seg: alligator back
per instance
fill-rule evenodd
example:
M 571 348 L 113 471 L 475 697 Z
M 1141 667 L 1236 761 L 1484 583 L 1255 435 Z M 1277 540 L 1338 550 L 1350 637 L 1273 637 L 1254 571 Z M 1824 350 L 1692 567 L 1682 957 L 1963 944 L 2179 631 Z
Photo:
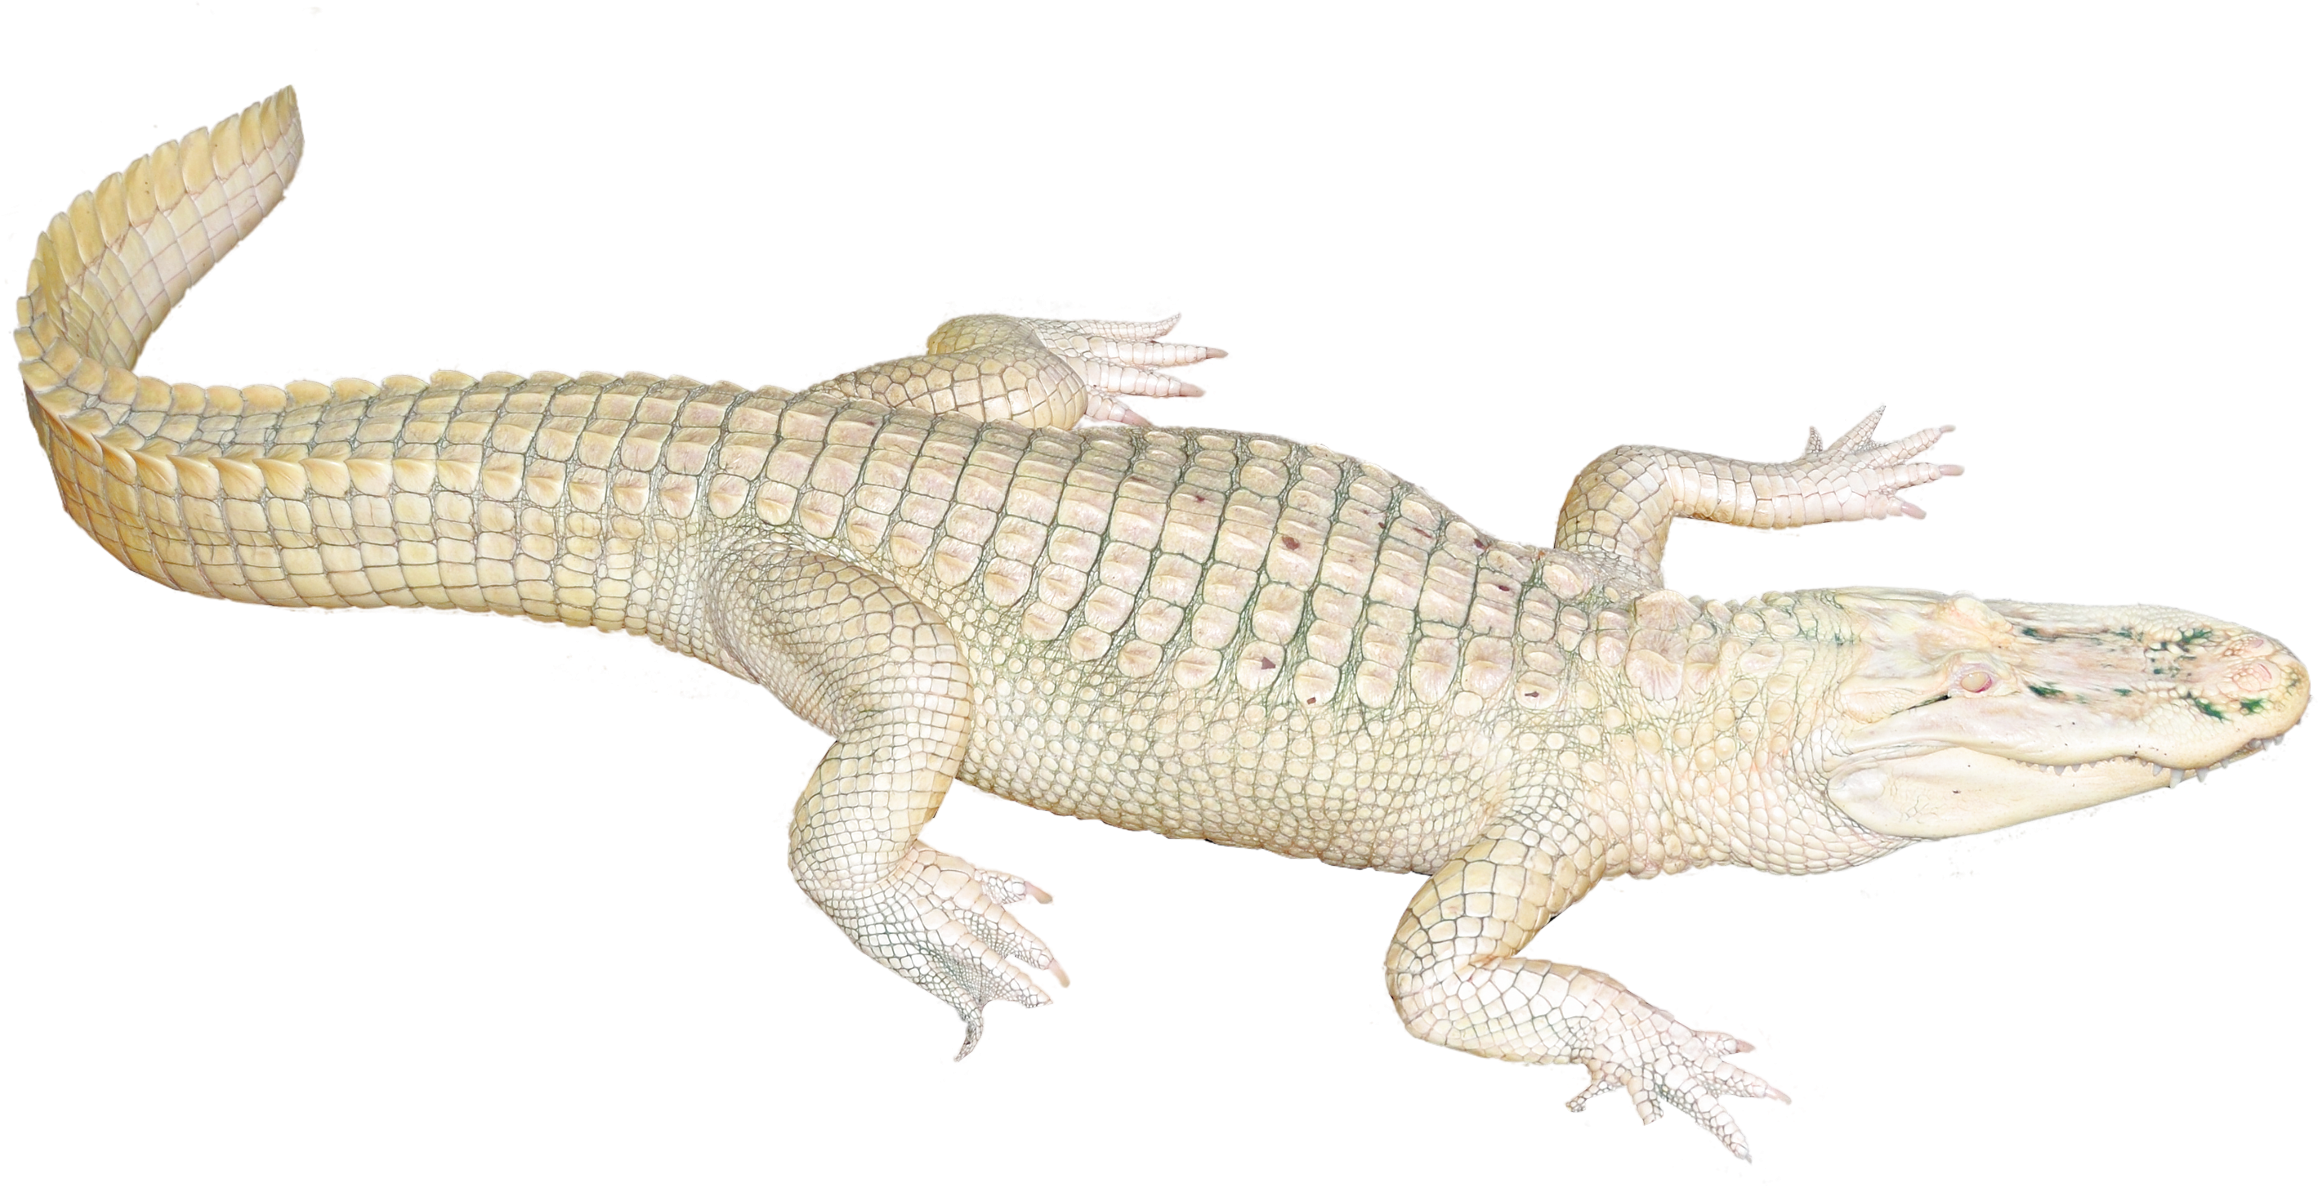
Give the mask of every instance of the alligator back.
M 1564 601 L 1589 586 L 1564 561 L 1488 538 L 1391 473 L 1319 448 L 1247 433 L 1108 427 L 1066 432 L 842 397 L 639 375 L 463 374 L 229 388 L 166 383 L 131 371 L 147 338 L 191 285 L 280 201 L 303 144 L 293 94 L 289 91 L 160 148 L 76 199 L 41 238 L 17 333 L 31 413 L 70 515 L 118 560 L 158 583 L 208 596 L 289 606 L 421 605 L 491 611 L 642 633 L 694 654 L 699 562 L 738 536 L 768 532 L 880 572 L 983 636 L 1052 649 L 1058 659 L 1186 694 L 1216 683 L 1315 707 L 1342 697 L 1379 710 L 1398 701 L 1549 707 L 1559 698 Z

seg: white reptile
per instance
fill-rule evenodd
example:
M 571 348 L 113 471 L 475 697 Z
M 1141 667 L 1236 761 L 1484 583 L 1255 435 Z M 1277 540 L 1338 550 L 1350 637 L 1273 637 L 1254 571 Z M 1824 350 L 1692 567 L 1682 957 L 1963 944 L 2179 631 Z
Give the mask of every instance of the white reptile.
M 1083 417 L 1132 420 L 1118 396 L 1195 394 L 1155 370 L 1221 353 L 1157 342 L 1168 326 L 968 317 L 937 329 L 925 355 L 874 366 L 796 393 L 643 376 L 459 375 L 233 389 L 171 385 L 131 371 L 146 339 L 188 287 L 281 198 L 302 144 L 288 91 L 135 163 L 73 203 L 42 238 L 17 336 L 34 417 L 73 517 L 131 569 L 190 592 L 290 606 L 437 605 L 633 631 L 760 683 L 837 740 L 799 802 L 790 858 L 802 886 L 863 950 L 958 1010 L 973 1048 L 989 1000 L 1045 1001 L 1024 968 L 1060 969 L 1006 908 L 1038 890 L 917 841 L 953 778 L 1050 811 L 1343 864 L 1429 874 L 1387 949 L 1388 985 L 1413 1033 L 1477 1055 L 1588 1066 L 1594 1093 L 1624 1086 L 1646 1119 L 1670 1104 L 1747 1154 L 1720 1096 L 1778 1094 L 1724 1059 L 1744 1044 L 1682 1025 L 1600 972 L 1519 955 L 1541 927 L 1601 880 L 1730 862 L 1790 873 L 1843 868 L 1924 838 L 1986 830 L 2167 785 L 2267 746 L 2301 717 L 2308 673 L 2281 645 L 2243 628 L 2179 610 L 2051 606 L 1889 590 L 1805 591 L 1726 605 L 1662 590 L 1658 563 L 1675 517 L 1780 527 L 1912 511 L 1896 492 L 1955 471 L 1914 460 L 1940 431 L 1873 443 L 1873 421 L 1775 466 L 1636 446 L 1605 453 L 1574 485 L 1552 550 L 1496 540 L 1385 471 L 1311 446 L 1230 431 L 1076 427 Z

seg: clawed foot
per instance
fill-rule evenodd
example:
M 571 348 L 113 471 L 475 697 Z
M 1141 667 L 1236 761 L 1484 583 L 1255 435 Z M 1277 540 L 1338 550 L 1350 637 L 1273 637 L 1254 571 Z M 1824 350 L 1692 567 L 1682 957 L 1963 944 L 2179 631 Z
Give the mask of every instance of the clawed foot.
M 1008 341 L 1039 347 L 1069 365 L 1087 387 L 1087 423 L 1148 424 L 1153 420 L 1139 402 L 1166 398 L 1195 404 L 1208 399 L 1208 386 L 1182 378 L 1182 371 L 1231 358 L 1231 351 L 1215 345 L 1163 341 L 1182 325 L 1182 311 L 1150 301 L 1144 313 L 1167 312 L 1159 318 L 1066 318 L 1066 308 L 1086 308 L 1075 301 L 1049 301 L 1040 297 L 1037 313 L 1014 313 L 1001 307 L 975 313 L 949 312 L 917 348 L 935 356 Z
M 1586 1089 L 1566 1103 L 1571 1112 L 1582 1112 L 1590 1099 L 1617 1087 L 1625 1087 L 1645 1125 L 1658 1119 L 1665 1103 L 1692 1117 L 1738 1158 L 1752 1161 L 1744 1135 L 1718 1098 L 1724 1096 L 1768 1098 L 1786 1103 L 1789 1097 L 1759 1077 L 1725 1061 L 1722 1057 L 1749 1051 L 1752 1045 L 1721 1032 L 1695 1031 L 1627 992 L 1608 1017 L 1600 1021 L 1593 1055 L 1576 1060 L 1593 1075 Z
M 1823 502 L 1821 513 L 1810 522 L 1880 518 L 1896 513 L 1923 519 L 1923 510 L 1895 493 L 1900 490 L 1963 473 L 1961 465 L 1906 462 L 1929 448 L 1955 426 L 1927 429 L 1888 443 L 1876 443 L 1871 438 L 1884 410 L 1879 407 L 1854 427 L 1823 447 L 1818 430 L 1811 427 L 1803 455 L 1783 468 L 1791 478 L 1820 481 L 1811 493 Z M 1836 485 L 1828 479 L 1848 480 Z
M 952 1006 L 966 1025 L 966 1035 L 956 1058 L 962 1059 L 976 1047 L 983 1029 L 982 1006 L 1004 999 L 1034 1008 L 1051 1000 L 1021 966 L 1048 971 L 1065 987 L 1069 979 L 1044 943 L 1012 917 L 1006 907 L 1027 898 L 1046 903 L 1051 897 L 1020 877 L 979 867 L 915 841 L 897 869 L 865 892 L 831 898 L 822 905 L 863 951 Z

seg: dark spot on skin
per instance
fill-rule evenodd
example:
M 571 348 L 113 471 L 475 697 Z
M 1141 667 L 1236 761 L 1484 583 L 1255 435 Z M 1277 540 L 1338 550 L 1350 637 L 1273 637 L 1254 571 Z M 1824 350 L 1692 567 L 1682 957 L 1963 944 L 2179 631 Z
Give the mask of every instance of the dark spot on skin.
M 1301 545 L 1300 541 L 1296 537 L 1282 536 L 1281 541 L 1284 548 L 1291 551 L 1300 549 Z
M 1271 670 L 1277 667 L 1275 663 L 1267 657 L 1259 657 L 1260 670 Z
M 1308 697 L 1306 701 L 1308 705 L 1316 703 L 1317 697 Z
M 2042 639 L 2046 637 L 2035 628 L 2031 627 L 2021 627 L 2021 633 L 2025 636 L 2031 638 Z
M 1960 789 L 1952 789 L 1950 794 L 1961 794 Z
M 2051 697 L 2060 695 L 2060 691 L 2056 688 L 2030 684 L 2028 687 L 2031 692 L 2040 697 Z
M 1205 503 L 1207 500 L 1204 495 L 1195 494 L 1194 499 L 1195 503 Z
M 2190 702 L 2203 713 L 2217 720 L 2226 720 L 2226 714 L 2223 710 L 2211 703 L 2201 698 L 2191 697 Z
M 1512 593 L 1512 588 L 1507 585 L 1499 583 L 1492 583 L 1492 586 L 1501 592 Z
M 2178 645 L 2185 648 L 2189 646 L 2212 638 L 2213 633 L 2210 629 L 2202 628 L 2198 628 L 2184 632 L 2178 641 Z
M 2260 712 L 2266 703 L 2265 699 L 2259 698 L 2240 700 L 2239 705 L 2246 714 L 2255 714 Z

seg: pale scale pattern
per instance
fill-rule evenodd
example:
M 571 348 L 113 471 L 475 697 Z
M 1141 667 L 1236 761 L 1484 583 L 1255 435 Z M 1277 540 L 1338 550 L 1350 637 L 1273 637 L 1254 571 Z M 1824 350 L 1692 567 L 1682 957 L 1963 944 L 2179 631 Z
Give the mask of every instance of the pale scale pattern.
M 756 681 L 836 739 L 797 805 L 790 862 L 801 886 L 864 951 L 958 1010 L 973 1048 L 987 1001 L 1045 1002 L 1024 969 L 1061 969 L 1006 907 L 1043 891 L 929 848 L 916 838 L 954 778 L 1049 811 L 1341 864 L 1430 874 L 1395 933 L 1385 962 L 1391 994 L 1413 1034 L 1476 1055 L 1588 1066 L 1595 1092 L 1625 1086 L 1646 1119 L 1671 1104 L 1747 1154 L 1720 1096 L 1780 1094 L 1722 1059 L 1745 1044 L 1685 1027 L 1600 972 L 1518 955 L 1540 928 L 1601 880 L 1733 861 L 1783 873 L 1839 869 L 1908 843 L 1839 814 L 1806 776 L 1828 755 L 1822 710 L 1851 698 L 1919 694 L 1928 639 L 1952 634 L 1980 649 L 1931 656 L 1956 697 L 2018 691 L 2020 676 L 1989 657 L 2018 620 L 2119 640 L 2079 683 L 2132 680 L 2145 702 L 2187 706 L 2264 741 L 2299 718 L 2308 676 L 2288 653 L 2249 631 L 2168 611 L 2085 628 L 2049 607 L 1822 591 L 1723 604 L 1659 589 L 1658 566 L 1671 520 L 1688 516 L 1768 528 L 1917 511 L 1894 492 L 1959 471 L 1910 461 L 1945 430 L 1873 443 L 1874 418 L 1794 462 L 1769 466 L 1645 446 L 1611 450 L 1573 484 L 1554 550 L 1497 541 L 1386 471 L 1316 447 L 1246 433 L 1148 428 L 1119 398 L 1200 394 L 1158 370 L 1223 353 L 1156 340 L 1174 325 L 977 317 L 945 322 L 922 355 L 874 365 L 796 393 L 637 374 L 456 374 L 226 389 L 166 384 L 128 370 L 172 303 L 282 197 L 302 143 L 289 90 L 142 158 L 73 202 L 40 239 L 16 333 L 35 422 L 74 520 L 132 570 L 191 593 L 294 606 L 446 605 L 635 632 Z M 1898 692 L 1860 695 L 1823 655 L 1881 630 Z

